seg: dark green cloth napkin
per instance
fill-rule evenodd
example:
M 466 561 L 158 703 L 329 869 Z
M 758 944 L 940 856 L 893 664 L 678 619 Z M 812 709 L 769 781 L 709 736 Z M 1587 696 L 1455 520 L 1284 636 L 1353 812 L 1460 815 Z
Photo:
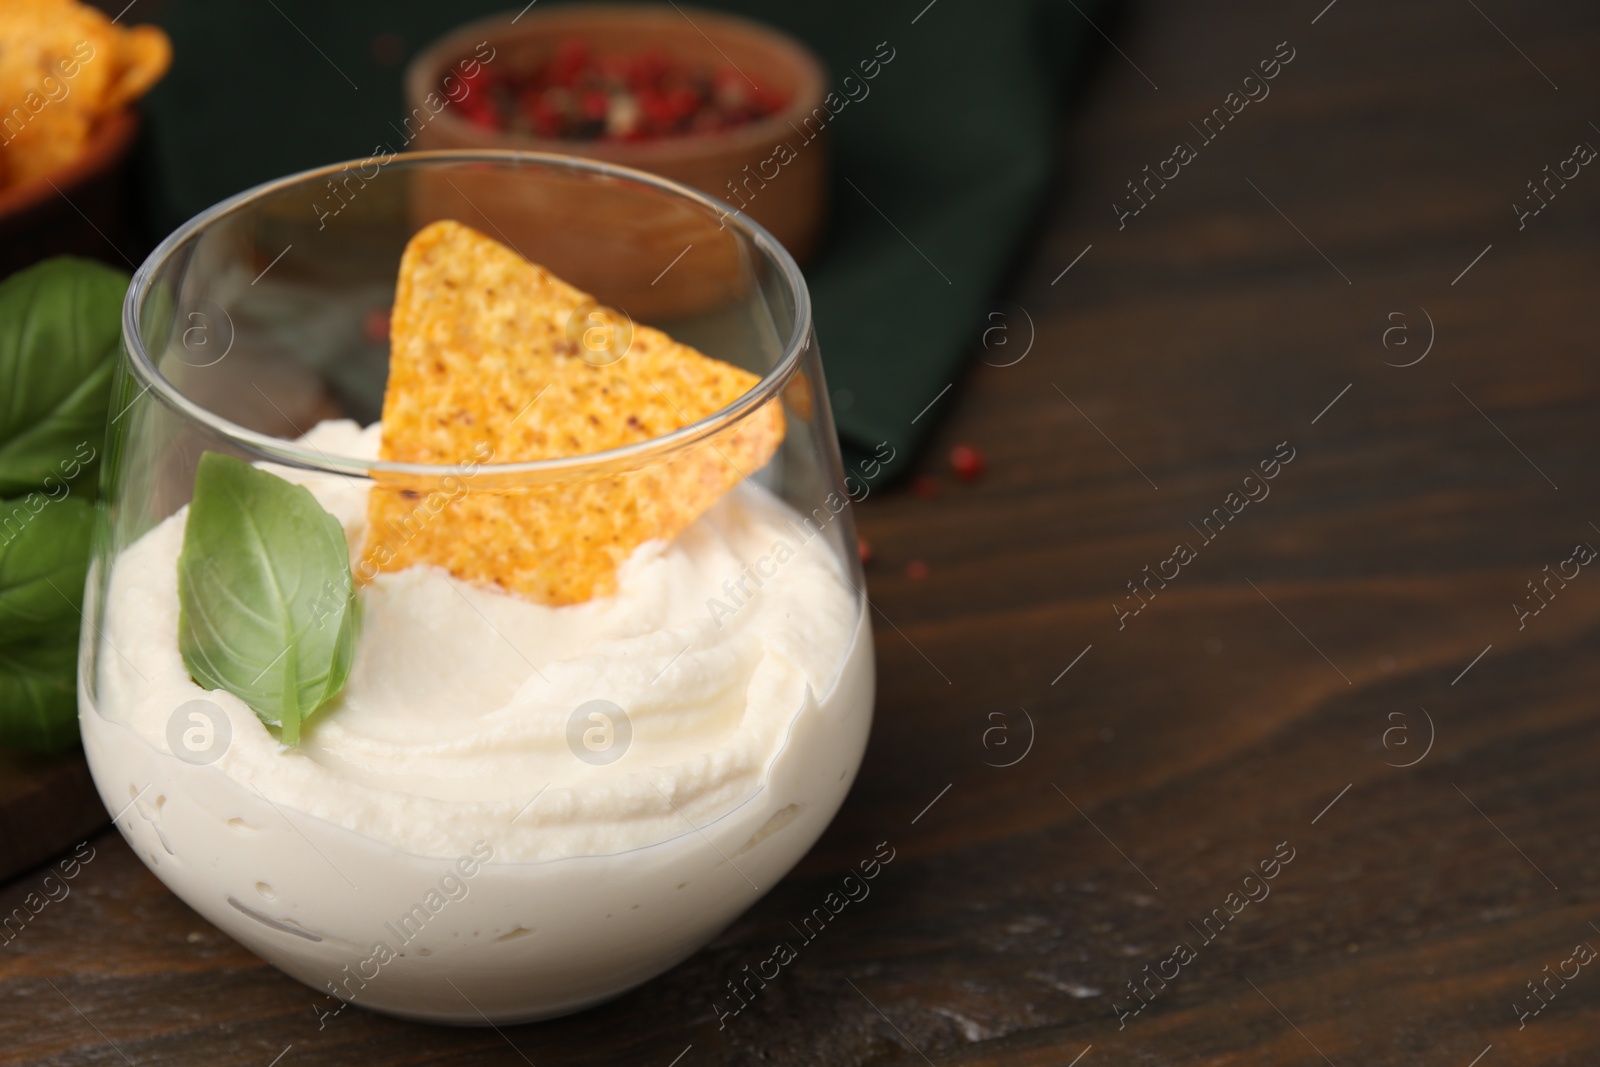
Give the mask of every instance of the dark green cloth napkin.
M 1049 172 L 1052 135 L 1066 73 L 1076 64 L 1091 28 L 1071 3 L 1058 0 L 911 0 L 879 5 L 832 1 L 734 0 L 705 4 L 767 21 L 805 40 L 828 64 L 835 88 L 866 59 L 894 55 L 829 124 L 835 153 L 832 223 L 827 241 L 807 272 L 814 298 L 817 329 L 840 432 L 851 466 L 886 442 L 898 455 L 887 476 L 902 474 L 928 430 L 952 402 L 954 382 L 982 327 L 990 297 L 1039 207 Z M 225 196 L 278 175 L 369 153 L 403 114 L 400 74 L 411 54 L 456 25 L 513 6 L 502 0 L 341 0 L 143 0 L 126 19 L 161 23 L 175 41 L 173 71 L 148 99 L 151 218 L 158 235 Z M 1099 5 L 1078 4 L 1094 18 Z

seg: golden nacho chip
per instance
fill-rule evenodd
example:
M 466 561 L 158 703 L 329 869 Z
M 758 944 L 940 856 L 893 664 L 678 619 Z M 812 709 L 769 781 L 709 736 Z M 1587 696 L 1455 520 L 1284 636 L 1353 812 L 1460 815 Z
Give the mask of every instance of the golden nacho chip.
M 152 26 L 125 28 L 114 24 L 104 13 L 73 0 L 3 0 L 0 4 L 0 151 L 5 158 L 6 181 L 18 184 L 50 175 L 80 157 L 101 118 L 132 103 L 164 75 L 171 61 L 171 45 L 164 31 Z
M 699 353 L 653 328 L 637 325 L 504 246 L 457 222 L 442 220 L 415 234 L 402 256 L 391 326 L 390 373 L 383 406 L 382 459 L 402 462 L 464 466 L 454 486 L 407 486 L 402 479 L 386 478 L 369 495 L 369 535 L 358 572 L 363 578 L 420 563 L 443 567 L 463 580 L 499 586 L 545 604 L 572 604 L 614 591 L 616 569 L 643 542 L 672 539 L 736 484 L 769 461 L 785 433 L 778 400 L 699 442 L 607 473 L 552 478 L 535 485 L 502 486 L 480 466 L 592 454 L 661 437 L 726 407 L 758 384 L 759 376 Z
M 113 108 L 130 104 L 145 95 L 166 72 L 171 63 L 172 51 L 170 40 L 162 30 L 153 26 L 135 26 L 126 31 L 119 43 L 119 70 L 117 80 L 110 86 L 106 99 L 106 107 Z

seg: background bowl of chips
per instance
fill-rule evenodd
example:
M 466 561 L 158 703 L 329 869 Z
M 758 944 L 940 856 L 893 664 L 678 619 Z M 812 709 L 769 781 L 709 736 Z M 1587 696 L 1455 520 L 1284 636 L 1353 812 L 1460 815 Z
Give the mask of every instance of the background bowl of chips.
M 122 263 L 117 247 L 129 247 L 126 240 L 133 208 L 129 201 L 128 158 L 141 126 L 138 114 L 130 109 L 107 115 L 77 158 L 50 176 L 19 185 L 0 188 L 0 275 L 7 275 L 30 264 L 55 255 L 72 254 Z
M 163 76 L 171 63 L 171 45 L 163 30 L 148 26 L 122 27 L 101 12 L 72 0 L 5 0 L 0 5 L 0 250 L 0 269 L 7 272 L 49 255 L 70 252 L 127 258 L 117 247 L 123 229 L 125 190 L 121 169 L 140 126 L 132 105 Z
M 748 214 L 776 237 L 802 264 L 816 248 L 825 215 L 829 160 L 826 128 L 801 134 L 805 119 L 822 106 L 826 83 L 822 64 L 805 46 L 775 29 L 738 17 L 682 6 L 600 3 L 512 13 L 469 23 L 427 47 L 408 66 L 405 83 L 408 113 L 418 117 L 415 149 L 514 149 L 571 154 L 640 169 L 674 180 L 729 202 L 731 211 L 746 201 Z M 709 68 L 731 65 L 788 99 L 787 106 L 770 116 L 733 129 L 645 141 L 570 141 L 499 132 L 471 124 L 452 106 L 436 112 L 445 76 L 485 41 L 493 51 L 489 69 L 526 71 L 547 61 L 564 41 L 577 39 L 600 51 L 632 53 L 660 47 L 677 61 Z M 773 159 L 779 144 L 792 146 L 782 161 Z

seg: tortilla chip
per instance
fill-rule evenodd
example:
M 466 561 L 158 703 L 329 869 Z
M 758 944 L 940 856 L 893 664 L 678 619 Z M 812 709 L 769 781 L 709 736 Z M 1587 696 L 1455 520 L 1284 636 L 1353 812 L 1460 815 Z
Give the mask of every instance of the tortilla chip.
M 756 386 L 759 376 L 702 354 L 649 327 L 638 325 L 498 243 L 457 222 L 443 220 L 415 234 L 402 257 L 391 327 L 390 373 L 383 408 L 382 459 L 462 468 L 453 485 L 410 483 L 385 477 L 369 496 L 369 536 L 358 572 L 365 578 L 417 564 L 439 565 L 463 580 L 500 587 L 546 604 L 570 604 L 614 592 L 616 568 L 642 543 L 673 538 L 728 491 L 771 459 L 785 431 L 777 399 L 700 442 L 602 472 L 546 476 L 537 484 L 505 485 L 484 465 L 588 455 L 657 438 L 719 411 Z
M 152 26 L 124 28 L 113 23 L 103 12 L 71 0 L 2 0 L 0 6 L 0 153 L 5 156 L 5 181 L 17 185 L 49 176 L 80 157 L 101 118 L 142 96 L 166 72 L 171 60 L 171 45 L 164 31 Z
M 167 35 L 159 28 L 152 26 L 135 26 L 126 31 L 119 43 L 120 72 L 116 81 L 110 86 L 105 102 L 108 109 L 127 105 L 140 98 L 165 74 L 172 61 L 172 47 Z

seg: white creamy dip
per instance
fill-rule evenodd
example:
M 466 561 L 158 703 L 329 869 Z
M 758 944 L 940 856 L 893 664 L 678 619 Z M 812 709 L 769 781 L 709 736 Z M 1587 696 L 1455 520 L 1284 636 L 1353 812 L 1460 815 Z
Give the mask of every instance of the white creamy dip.
M 107 587 L 95 693 L 82 692 L 84 744 L 103 797 L 125 835 L 166 884 L 206 917 L 291 975 L 357 1003 L 423 1019 L 496 1022 L 543 1017 L 595 1003 L 659 972 L 698 947 L 766 890 L 811 846 L 847 792 L 865 744 L 873 690 L 870 629 L 830 540 L 760 487 L 743 484 L 669 544 L 645 544 L 622 567 L 615 596 L 557 608 L 465 584 L 432 567 L 379 575 L 365 590 L 363 628 L 346 690 L 307 724 L 299 749 L 286 751 L 238 698 L 194 684 L 179 655 L 177 574 L 186 510 L 168 517 L 117 557 Z M 208 700 L 226 715 L 227 748 L 210 764 L 178 758 L 168 744 L 175 712 L 194 700 Z M 366 482 L 272 467 L 305 485 L 343 525 L 355 558 L 366 538 Z M 622 756 L 603 763 L 569 740 L 574 708 L 608 700 L 627 718 L 593 748 L 632 732 Z M 376 456 L 379 430 L 340 421 L 320 424 L 304 442 L 331 455 Z

